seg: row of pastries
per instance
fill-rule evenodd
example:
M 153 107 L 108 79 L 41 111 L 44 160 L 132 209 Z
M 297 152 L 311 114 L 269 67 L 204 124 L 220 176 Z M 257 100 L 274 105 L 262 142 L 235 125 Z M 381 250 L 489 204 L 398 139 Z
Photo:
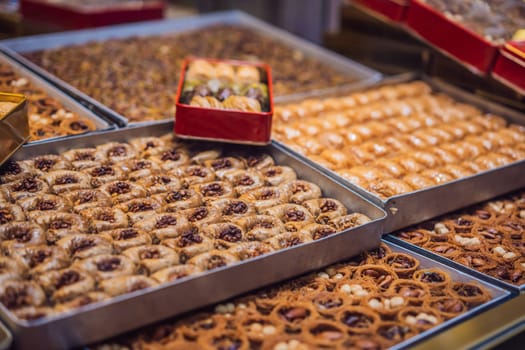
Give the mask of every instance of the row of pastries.
M 0 171 L 0 301 L 19 317 L 27 319 L 38 318 L 125 293 L 153 286 L 183 277 L 234 263 L 284 248 L 322 238 L 369 221 L 365 215 L 350 211 L 336 199 L 323 197 L 321 190 L 316 184 L 299 179 L 291 167 L 276 164 L 268 154 L 223 154 L 221 150 L 176 142 L 172 135 L 131 139 L 129 143 L 111 142 L 90 148 L 70 149 L 59 155 L 41 155 L 30 159 L 8 162 Z
M 386 349 L 456 317 L 490 300 L 492 296 L 486 289 L 475 282 L 466 280 L 460 281 L 438 268 L 424 268 L 416 257 L 400 252 L 393 251 L 389 245 L 382 244 L 379 248 L 311 274 L 282 283 L 235 299 L 191 315 L 154 325 L 142 330 L 93 346 L 96 350 L 119 349 L 204 349 L 239 349 L 297 350 L 324 349 L 362 349 L 373 350 Z
M 275 108 L 272 136 L 321 165 L 334 171 L 344 178 L 382 198 L 393 196 L 435 186 L 509 164 L 525 158 L 525 128 L 516 124 L 509 124 L 502 117 L 481 111 L 475 106 L 456 101 L 448 95 L 434 92 L 425 82 L 417 81 L 380 87 L 339 97 L 306 99 L 301 102 L 282 105 Z

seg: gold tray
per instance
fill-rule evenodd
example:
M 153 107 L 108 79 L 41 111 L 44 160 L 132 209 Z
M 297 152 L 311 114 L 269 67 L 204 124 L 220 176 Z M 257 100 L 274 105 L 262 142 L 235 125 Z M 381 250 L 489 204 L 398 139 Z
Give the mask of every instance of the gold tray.
M 15 151 L 25 143 L 30 137 L 28 124 L 27 101 L 24 95 L 8 93 L 0 93 L 0 166 L 11 157 Z

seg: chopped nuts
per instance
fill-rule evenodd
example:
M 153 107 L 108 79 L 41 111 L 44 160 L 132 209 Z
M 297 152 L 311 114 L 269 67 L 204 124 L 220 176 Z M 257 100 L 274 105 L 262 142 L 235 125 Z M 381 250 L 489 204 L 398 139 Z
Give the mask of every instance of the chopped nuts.
M 434 227 L 434 232 L 441 235 L 447 234 L 450 232 L 448 228 L 442 223 L 436 223 Z

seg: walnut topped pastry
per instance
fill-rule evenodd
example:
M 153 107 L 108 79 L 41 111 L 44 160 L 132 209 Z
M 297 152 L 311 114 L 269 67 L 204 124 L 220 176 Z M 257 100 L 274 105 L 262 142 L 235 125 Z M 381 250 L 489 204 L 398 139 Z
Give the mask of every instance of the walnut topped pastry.
M 335 199 L 323 198 L 321 189 L 315 184 L 299 179 L 291 167 L 276 164 L 273 158 L 266 154 L 248 154 L 176 141 L 171 133 L 160 137 L 142 137 L 125 142 L 110 142 L 89 148 L 69 149 L 61 155 L 46 155 L 6 164 L 0 172 L 0 282 L 20 282 L 22 292 L 33 293 L 33 283 L 44 291 L 44 301 L 17 304 L 12 310 L 21 317 L 33 318 L 50 316 L 125 293 L 151 287 L 187 276 L 248 260 L 281 249 L 323 238 L 367 221 L 366 215 L 349 211 Z

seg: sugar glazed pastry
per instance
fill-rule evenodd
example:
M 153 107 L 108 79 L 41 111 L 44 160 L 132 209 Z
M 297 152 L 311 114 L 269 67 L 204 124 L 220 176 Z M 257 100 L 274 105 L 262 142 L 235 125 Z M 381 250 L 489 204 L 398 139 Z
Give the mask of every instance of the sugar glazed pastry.
M 31 81 L 25 77 L 19 75 L 8 64 L 0 62 L 0 91 L 25 95 L 28 101 L 28 117 L 31 140 L 39 140 L 53 137 L 79 134 L 96 129 L 96 126 L 91 119 L 79 116 L 69 110 L 58 101 L 48 95 L 41 89 L 33 85 Z
M 21 161 L 10 161 L 0 170 L 0 299 L 16 316 L 29 319 L 50 316 L 118 295 L 143 289 L 269 253 L 279 249 L 328 236 L 353 226 L 358 221 L 345 218 L 351 215 L 361 216 L 360 225 L 370 220 L 362 214 L 349 212 L 338 200 L 322 197 L 321 189 L 315 184 L 299 179 L 292 168 L 277 165 L 268 154 L 255 154 L 247 157 L 234 154 L 222 154 L 221 149 L 204 149 L 176 142 L 171 134 L 160 137 L 145 137 L 133 139 L 128 143 L 111 142 L 91 148 L 70 149 L 61 155 L 44 155 Z M 225 80 L 229 70 L 219 66 L 222 75 Z M 199 75 L 208 72 L 198 69 L 194 74 Z
M 464 211 L 439 218 L 397 233 L 397 237 L 483 273 L 517 286 L 523 285 L 525 281 L 525 192 L 520 192 L 514 194 L 471 207 Z
M 490 300 L 492 296 L 480 285 L 471 281 L 455 281 L 445 271 L 437 269 L 420 269 L 420 260 L 409 254 L 392 252 L 389 246 L 383 244 L 377 249 L 303 277 L 285 282 L 268 289 L 258 291 L 216 306 L 198 314 L 173 320 L 121 337 L 115 341 L 100 345 L 95 349 L 118 348 L 121 344 L 133 349 L 255 349 L 385 349 L 409 339 Z M 158 280 L 184 277 L 188 268 L 184 265 L 153 275 Z M 219 253 L 210 253 L 201 263 L 201 268 L 206 268 L 210 255 Z M 225 264 L 229 263 L 228 255 L 220 255 L 220 261 Z
M 299 103 L 275 106 L 272 130 L 273 137 L 321 165 L 334 171 L 342 177 L 382 198 L 386 198 L 438 185 L 508 164 L 525 158 L 525 128 L 515 124 L 509 124 L 501 117 L 482 111 L 471 105 L 459 102 L 444 94 L 433 92 L 428 85 L 420 81 L 380 87 L 344 96 L 320 99 L 307 99 Z

